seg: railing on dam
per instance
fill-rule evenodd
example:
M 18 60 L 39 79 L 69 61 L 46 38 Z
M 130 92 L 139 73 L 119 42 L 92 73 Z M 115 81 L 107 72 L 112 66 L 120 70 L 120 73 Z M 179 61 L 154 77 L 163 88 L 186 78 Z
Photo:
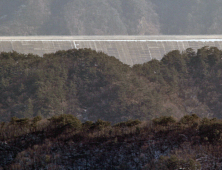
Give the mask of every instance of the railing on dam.
M 0 52 L 5 51 L 3 52 L 15 51 L 26 54 L 31 53 L 41 56 L 46 53 L 50 53 L 55 52 L 59 50 L 66 50 L 76 48 L 76 49 L 83 48 L 90 48 L 97 51 L 101 51 L 109 55 L 117 58 L 124 63 L 129 65 L 140 64 L 151 60 L 152 59 L 161 59 L 164 55 L 170 51 L 175 50 L 185 51 L 188 48 L 192 48 L 195 50 L 205 46 L 215 46 L 222 50 L 222 35 L 216 35 L 207 36 L 200 35 L 202 36 L 50 36 L 12 37 L 0 37 Z

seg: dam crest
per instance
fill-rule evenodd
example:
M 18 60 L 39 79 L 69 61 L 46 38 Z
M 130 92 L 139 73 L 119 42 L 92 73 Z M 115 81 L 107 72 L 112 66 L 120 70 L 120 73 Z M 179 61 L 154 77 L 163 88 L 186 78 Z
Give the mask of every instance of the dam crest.
M 149 61 L 153 59 L 157 59 L 159 60 L 167 53 L 173 50 L 185 51 L 188 48 L 192 48 L 196 50 L 205 46 L 213 46 L 222 49 L 222 35 L 196 35 L 190 36 L 186 35 L 180 36 L 166 35 L 162 35 L 158 36 L 28 36 L 6 37 L 0 37 L 0 52 L 5 52 L 16 51 L 20 53 L 28 54 L 30 53 L 42 56 L 47 53 L 52 53 L 61 50 L 75 49 L 84 48 L 90 48 L 97 51 L 101 51 L 111 56 L 115 57 L 124 63 L 131 66 L 135 64 L 141 64 Z

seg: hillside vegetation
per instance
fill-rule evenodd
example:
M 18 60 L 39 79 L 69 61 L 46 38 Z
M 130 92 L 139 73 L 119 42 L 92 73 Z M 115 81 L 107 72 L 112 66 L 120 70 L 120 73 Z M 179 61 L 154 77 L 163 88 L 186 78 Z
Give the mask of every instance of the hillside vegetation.
M 178 120 L 169 116 L 163 116 L 148 122 L 141 122 L 138 120 L 130 120 L 111 125 L 111 123 L 100 119 L 94 122 L 88 121 L 83 123 L 74 116 L 65 114 L 58 116 L 54 116 L 46 120 L 38 116 L 32 119 L 22 119 L 12 118 L 9 123 L 1 123 L 0 132 L 0 169 L 18 170 L 37 169 L 93 169 L 100 170 L 104 169 L 127 170 L 139 169 L 144 170 L 174 170 L 178 169 L 193 170 L 219 170 L 221 166 L 222 150 L 221 144 L 222 136 L 222 119 L 215 119 L 201 118 L 194 114 L 185 116 Z
M 28 0 L 16 0 L 15 2 L 6 0 L 1 0 L 0 5 L 0 35 L 5 35 L 9 36 L 16 35 L 89 35 L 137 35 L 186 34 L 222 34 L 221 25 L 222 25 L 221 14 L 221 8 L 222 2 L 218 0 L 214 1 L 204 0 L 189 0 L 183 1 L 161 0 L 106 0 L 96 0 L 92 1 L 84 0 Z
M 195 52 L 191 48 L 183 52 L 173 51 L 168 53 L 160 61 L 154 60 L 144 64 L 131 67 L 122 63 L 114 57 L 110 57 L 101 52 L 98 53 L 89 49 L 61 51 L 50 54 L 45 54 L 43 58 L 31 54 L 26 55 L 15 52 L 3 53 L 0 54 L 0 117 L 1 121 L 8 121 L 13 117 L 19 118 L 41 116 L 44 118 L 62 114 L 71 114 L 83 121 L 89 120 L 94 121 L 101 119 L 114 123 L 134 119 L 149 120 L 158 116 L 166 116 L 170 115 L 179 118 L 186 114 L 196 114 L 201 117 L 214 117 L 221 118 L 222 112 L 221 108 L 222 102 L 222 52 L 214 47 L 204 47 Z

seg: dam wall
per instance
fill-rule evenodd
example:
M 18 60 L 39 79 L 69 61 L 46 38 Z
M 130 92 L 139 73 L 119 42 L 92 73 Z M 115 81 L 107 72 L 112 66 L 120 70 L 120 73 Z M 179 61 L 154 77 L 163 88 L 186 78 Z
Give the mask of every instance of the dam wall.
M 97 51 L 101 51 L 111 56 L 115 57 L 124 63 L 129 65 L 140 64 L 147 62 L 153 59 L 157 59 L 160 60 L 164 55 L 170 51 L 175 50 L 185 51 L 188 48 L 192 48 L 196 50 L 205 46 L 213 46 L 222 49 L 222 35 L 197 35 L 195 36 L 44 36 L 4 37 L 0 37 L 0 52 L 6 52 L 15 51 L 26 54 L 32 53 L 37 55 L 42 56 L 47 53 L 52 53 L 57 51 L 62 50 L 85 48 L 90 48 Z

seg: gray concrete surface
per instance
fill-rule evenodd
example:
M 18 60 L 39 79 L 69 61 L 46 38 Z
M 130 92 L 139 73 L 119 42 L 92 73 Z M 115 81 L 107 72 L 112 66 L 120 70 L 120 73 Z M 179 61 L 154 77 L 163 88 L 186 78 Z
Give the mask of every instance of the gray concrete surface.
M 97 51 L 101 51 L 109 55 L 117 58 L 124 63 L 129 65 L 140 64 L 149 61 L 154 58 L 159 60 L 167 53 L 172 50 L 178 50 L 183 51 L 188 48 L 192 48 L 196 50 L 204 46 L 215 46 L 222 50 L 222 35 L 198 35 L 190 36 L 186 35 L 182 36 L 166 36 L 160 35 L 162 36 L 32 36 L 4 37 L 0 37 L 0 52 L 4 52 L 15 51 L 26 54 L 31 53 L 41 56 L 46 53 L 50 53 L 55 52 L 59 50 L 66 50 L 76 48 L 76 49 L 83 48 L 90 48 Z

